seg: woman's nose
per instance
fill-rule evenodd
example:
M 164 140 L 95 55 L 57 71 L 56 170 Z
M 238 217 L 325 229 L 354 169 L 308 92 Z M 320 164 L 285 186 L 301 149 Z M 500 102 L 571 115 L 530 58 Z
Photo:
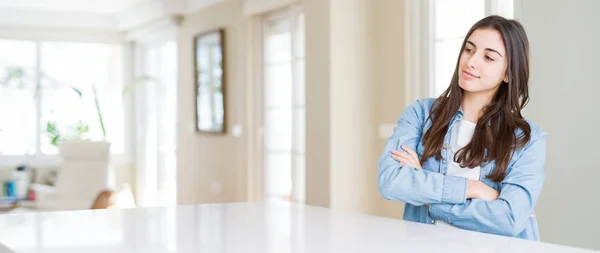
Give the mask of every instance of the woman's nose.
M 473 56 L 471 56 L 467 59 L 467 63 L 466 61 L 468 67 L 472 69 L 476 69 L 476 58 L 473 54 Z

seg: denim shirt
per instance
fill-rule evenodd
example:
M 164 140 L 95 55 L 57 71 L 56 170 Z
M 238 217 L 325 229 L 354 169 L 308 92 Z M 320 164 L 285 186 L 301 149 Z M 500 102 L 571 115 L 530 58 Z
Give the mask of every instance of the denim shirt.
M 508 166 L 505 179 L 498 183 L 485 178 L 495 169 L 495 161 L 484 162 L 481 166 L 480 181 L 500 192 L 498 200 L 466 199 L 467 185 L 467 178 L 446 175 L 448 165 L 452 160 L 449 148 L 452 130 L 456 121 L 463 118 L 463 113 L 460 109 L 451 120 L 448 131 L 445 136 L 442 151 L 442 161 L 430 156 L 422 166 L 422 170 L 406 165 L 401 166 L 399 162 L 393 159 L 391 150 L 400 150 L 403 144 L 416 151 L 420 160 L 424 151 L 422 136 L 431 126 L 431 120 L 425 122 L 435 99 L 418 100 L 409 106 L 399 119 L 391 137 L 387 141 L 385 148 L 378 161 L 378 186 L 380 194 L 387 200 L 406 202 L 403 216 L 404 220 L 432 224 L 439 220 L 463 229 L 540 241 L 537 222 L 534 212 L 534 207 L 542 188 L 545 178 L 544 170 L 546 151 L 546 133 L 540 128 L 527 120 L 531 128 L 531 139 L 525 146 L 514 151 Z

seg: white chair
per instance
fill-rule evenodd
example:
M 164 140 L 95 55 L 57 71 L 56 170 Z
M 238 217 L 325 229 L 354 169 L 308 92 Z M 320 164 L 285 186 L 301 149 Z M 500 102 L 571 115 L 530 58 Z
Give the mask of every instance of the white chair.
M 104 142 L 82 141 L 68 141 L 59 146 L 62 162 L 57 174 L 57 178 L 54 186 L 41 185 L 37 184 L 32 187 L 36 194 L 36 209 L 57 210 L 90 209 L 98 194 L 109 187 L 109 167 L 110 143 Z

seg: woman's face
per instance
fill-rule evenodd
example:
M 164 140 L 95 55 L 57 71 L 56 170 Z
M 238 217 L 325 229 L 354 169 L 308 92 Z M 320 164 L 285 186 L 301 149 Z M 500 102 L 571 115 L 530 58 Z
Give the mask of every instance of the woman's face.
M 507 71 L 507 57 L 505 51 L 505 47 L 500 34 L 497 30 L 491 29 L 476 29 L 467 40 L 463 51 L 461 54 L 458 69 L 459 73 L 458 84 L 465 92 L 475 93 L 494 94 L 502 82 L 508 82 Z

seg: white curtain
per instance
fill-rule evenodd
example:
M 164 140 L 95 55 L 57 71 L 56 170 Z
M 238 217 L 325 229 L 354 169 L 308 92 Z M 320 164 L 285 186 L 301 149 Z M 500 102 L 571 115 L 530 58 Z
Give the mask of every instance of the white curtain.
M 177 79 L 177 47 L 175 39 L 162 42 L 139 45 L 136 50 L 136 61 L 137 71 L 134 91 L 135 95 L 136 169 L 136 196 L 137 204 L 141 206 L 159 206 L 176 204 L 176 159 L 175 155 L 176 137 L 176 119 L 177 111 L 176 107 Z

